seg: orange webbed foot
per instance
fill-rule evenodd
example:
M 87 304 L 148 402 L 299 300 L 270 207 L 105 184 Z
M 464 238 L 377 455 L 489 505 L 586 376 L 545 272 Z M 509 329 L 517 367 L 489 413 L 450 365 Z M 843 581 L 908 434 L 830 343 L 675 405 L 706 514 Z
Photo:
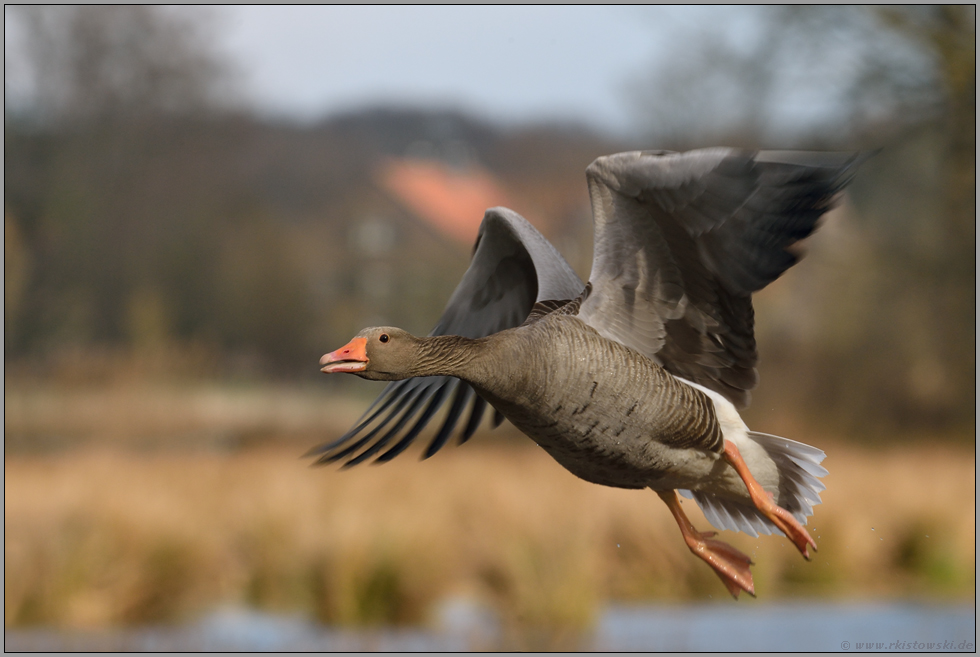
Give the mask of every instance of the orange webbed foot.
M 687 545 L 692 552 L 711 566 L 731 595 L 736 599 L 743 590 L 755 597 L 753 578 L 749 566 L 753 564 L 749 557 L 727 543 L 714 539 L 716 532 L 698 532 L 684 513 L 674 491 L 661 492 L 657 494 L 665 501 L 678 524 Z
M 749 566 L 753 564 L 751 559 L 746 555 L 732 546 L 724 542 L 710 538 L 715 532 L 699 532 L 700 538 L 690 538 L 684 537 L 691 551 L 709 564 L 722 581 L 733 597 L 737 600 L 741 590 L 755 597 L 754 582 Z
M 759 508 L 794 544 L 806 560 L 811 560 L 808 551 L 808 547 L 812 547 L 814 552 L 818 550 L 814 540 L 803 526 L 786 510 L 773 503 L 770 495 L 768 509 Z

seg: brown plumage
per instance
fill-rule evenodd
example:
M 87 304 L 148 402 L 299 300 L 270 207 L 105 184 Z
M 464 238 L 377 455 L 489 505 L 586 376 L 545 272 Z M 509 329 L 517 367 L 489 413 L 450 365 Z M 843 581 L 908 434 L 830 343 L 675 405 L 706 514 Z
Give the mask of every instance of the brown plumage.
M 366 328 L 346 346 L 322 357 L 323 372 L 350 372 L 367 379 L 392 381 L 359 424 L 339 439 L 310 452 L 322 463 L 345 459 L 350 466 L 375 456 L 386 461 L 405 449 L 453 392 L 446 419 L 424 455 L 429 457 L 445 443 L 471 397 L 474 402 L 461 439 L 472 435 L 488 402 L 495 410 L 495 422 L 508 419 L 577 477 L 602 485 L 656 490 L 669 506 L 691 550 L 715 569 L 732 595 L 754 590 L 747 556 L 695 529 L 681 511 L 674 490 L 694 497 L 715 527 L 758 533 L 784 532 L 805 556 L 815 544 L 802 525 L 820 498 L 823 452 L 801 443 L 749 431 L 735 409 L 746 404 L 757 379 L 751 296 L 797 261 L 791 245 L 810 234 L 850 177 L 857 158 L 836 154 L 743 152 L 729 149 L 710 149 L 688 153 L 634 152 L 599 158 L 586 170 L 595 220 L 595 251 L 589 285 L 584 285 L 552 246 L 523 217 L 503 208 L 487 210 L 470 266 L 430 337 L 416 337 L 394 327 Z

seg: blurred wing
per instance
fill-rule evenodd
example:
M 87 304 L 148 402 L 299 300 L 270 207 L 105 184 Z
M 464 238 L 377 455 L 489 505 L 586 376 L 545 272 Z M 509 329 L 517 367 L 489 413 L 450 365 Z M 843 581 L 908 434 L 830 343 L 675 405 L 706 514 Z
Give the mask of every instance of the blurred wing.
M 799 260 L 789 247 L 812 233 L 819 218 L 834 205 L 836 196 L 849 181 L 859 157 L 848 154 L 792 152 L 755 152 L 718 148 L 679 153 L 659 152 L 631 152 L 598 158 L 587 170 L 595 227 L 595 249 L 588 296 L 583 302 L 578 316 L 602 334 L 653 358 L 673 374 L 715 390 L 740 407 L 746 406 L 758 379 L 751 293 L 766 286 Z
M 537 301 L 576 298 L 585 286 L 554 247 L 520 215 L 505 208 L 493 208 L 486 212 L 477 238 L 471 263 L 430 335 L 459 335 L 472 338 L 482 337 L 523 324 Z M 389 461 L 408 447 L 440 408 L 451 399 L 451 404 L 442 425 L 423 455 L 428 458 L 443 446 L 468 408 L 467 420 L 461 432 L 460 443 L 467 441 L 478 427 L 487 404 L 469 385 L 453 377 L 421 377 L 390 383 L 353 428 L 337 440 L 313 449 L 306 456 L 318 456 L 317 465 L 347 459 L 345 467 L 356 465 L 378 454 L 377 461 Z M 494 427 L 504 419 L 495 412 Z

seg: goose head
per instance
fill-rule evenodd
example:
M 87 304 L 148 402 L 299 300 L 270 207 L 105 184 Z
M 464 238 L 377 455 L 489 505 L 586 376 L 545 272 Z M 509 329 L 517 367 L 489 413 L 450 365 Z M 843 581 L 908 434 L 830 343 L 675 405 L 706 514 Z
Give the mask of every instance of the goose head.
M 372 327 L 361 330 L 349 343 L 334 351 L 326 354 L 320 359 L 321 371 L 325 373 L 351 373 L 365 379 L 390 381 L 403 379 L 414 375 L 421 340 L 404 330 L 393 327 Z

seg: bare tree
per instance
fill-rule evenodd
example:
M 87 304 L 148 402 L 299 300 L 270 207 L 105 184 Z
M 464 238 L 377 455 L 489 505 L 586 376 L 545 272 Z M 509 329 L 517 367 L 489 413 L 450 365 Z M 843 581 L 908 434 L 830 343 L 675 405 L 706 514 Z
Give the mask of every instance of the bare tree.
M 895 13 L 916 24 L 931 17 L 931 8 L 895 9 L 890 15 L 870 8 L 839 6 L 755 7 L 754 19 L 738 30 L 722 21 L 698 25 L 674 38 L 671 57 L 635 83 L 631 96 L 639 122 L 659 144 L 688 147 L 720 140 L 756 145 L 827 142 L 852 145 L 855 138 L 881 126 L 896 127 L 918 123 L 940 111 L 944 95 L 941 62 L 933 49 L 896 25 Z
M 27 96 L 21 111 L 42 122 L 55 123 L 74 123 L 153 114 L 188 114 L 212 108 L 230 97 L 230 69 L 209 46 L 206 37 L 211 17 L 207 12 L 149 6 L 18 6 L 10 9 L 10 16 L 20 33 L 21 52 L 11 53 L 24 59 L 20 70 L 27 79 L 22 82 Z

